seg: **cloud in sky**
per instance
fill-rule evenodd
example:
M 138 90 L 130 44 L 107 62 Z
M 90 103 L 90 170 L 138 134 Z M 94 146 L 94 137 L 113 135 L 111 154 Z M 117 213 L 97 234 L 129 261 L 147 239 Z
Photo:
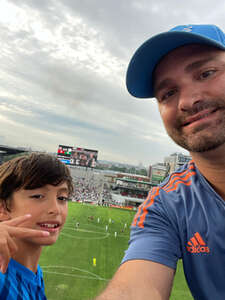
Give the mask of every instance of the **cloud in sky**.
M 126 70 L 131 56 L 138 46 L 153 34 L 163 31 L 178 24 L 188 23 L 214 23 L 225 29 L 224 13 L 225 5 L 224 1 L 218 1 L 216 6 L 210 0 L 179 2 L 174 0 L 168 1 L 131 0 L 117 1 L 94 0 L 90 1 L 66 0 L 12 0 L 2 0 L 0 6 L 0 40 L 1 44 L 0 61 L 0 143 L 15 146 L 30 146 L 34 148 L 54 152 L 59 144 L 84 147 L 99 150 L 99 159 L 104 159 L 137 164 L 141 162 L 146 165 L 162 161 L 164 157 L 176 151 L 187 153 L 168 138 L 159 115 L 156 102 L 149 100 L 138 100 L 130 96 L 126 90 L 125 83 Z

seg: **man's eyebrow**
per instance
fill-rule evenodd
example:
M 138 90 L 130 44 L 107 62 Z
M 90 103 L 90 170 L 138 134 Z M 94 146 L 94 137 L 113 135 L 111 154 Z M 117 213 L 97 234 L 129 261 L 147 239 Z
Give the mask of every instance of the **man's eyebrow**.
M 165 88 L 172 83 L 172 80 L 168 78 L 166 78 L 159 83 L 159 84 L 154 87 L 154 94 L 156 94 L 161 90 Z
M 215 60 L 215 57 L 208 57 L 208 58 L 196 61 L 192 63 L 185 67 L 184 71 L 188 73 L 198 68 L 203 66 L 205 64 L 213 60 Z

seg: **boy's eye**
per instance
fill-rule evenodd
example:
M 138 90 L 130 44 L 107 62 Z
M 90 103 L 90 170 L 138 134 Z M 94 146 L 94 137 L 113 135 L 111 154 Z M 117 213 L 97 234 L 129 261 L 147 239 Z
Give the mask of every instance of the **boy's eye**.
M 69 199 L 69 198 L 64 196 L 60 196 L 59 195 L 58 200 L 63 201 L 68 201 Z
M 29 197 L 37 199 L 42 199 L 44 196 L 40 194 L 36 194 Z

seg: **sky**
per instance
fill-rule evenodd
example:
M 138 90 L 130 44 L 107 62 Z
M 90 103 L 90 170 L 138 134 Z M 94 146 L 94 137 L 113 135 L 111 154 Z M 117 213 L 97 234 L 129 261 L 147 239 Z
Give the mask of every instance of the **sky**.
M 41 151 L 56 152 L 59 144 L 98 150 L 98 159 L 148 166 L 158 162 L 163 162 L 164 158 L 175 152 L 188 153 L 170 140 L 162 124 L 155 99 L 136 99 L 127 92 L 125 82 L 126 71 L 131 57 L 137 48 L 150 37 L 180 24 L 214 23 L 225 31 L 225 2 L 221 0 L 215 2 L 210 0 L 191 0 L 187 1 L 169 0 L 30 0 L 0 0 L 0 144 L 1 145 L 28 147 Z

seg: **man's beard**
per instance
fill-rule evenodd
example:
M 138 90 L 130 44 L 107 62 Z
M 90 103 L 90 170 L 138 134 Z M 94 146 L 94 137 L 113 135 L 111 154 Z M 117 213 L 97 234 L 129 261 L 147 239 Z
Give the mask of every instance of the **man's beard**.
M 220 99 L 205 102 L 202 101 L 196 104 L 192 109 L 187 112 L 183 113 L 177 119 L 174 128 L 171 130 L 167 131 L 168 135 L 173 139 L 175 143 L 191 152 L 204 152 L 209 151 L 215 149 L 225 143 L 225 105 L 225 101 Z M 205 123 L 206 124 L 201 124 L 192 130 L 191 134 L 185 134 L 183 131 L 184 125 L 184 120 L 206 109 L 215 110 L 220 110 L 222 117 L 219 117 L 214 123 L 209 125 Z M 224 116 L 222 116 L 223 112 Z

